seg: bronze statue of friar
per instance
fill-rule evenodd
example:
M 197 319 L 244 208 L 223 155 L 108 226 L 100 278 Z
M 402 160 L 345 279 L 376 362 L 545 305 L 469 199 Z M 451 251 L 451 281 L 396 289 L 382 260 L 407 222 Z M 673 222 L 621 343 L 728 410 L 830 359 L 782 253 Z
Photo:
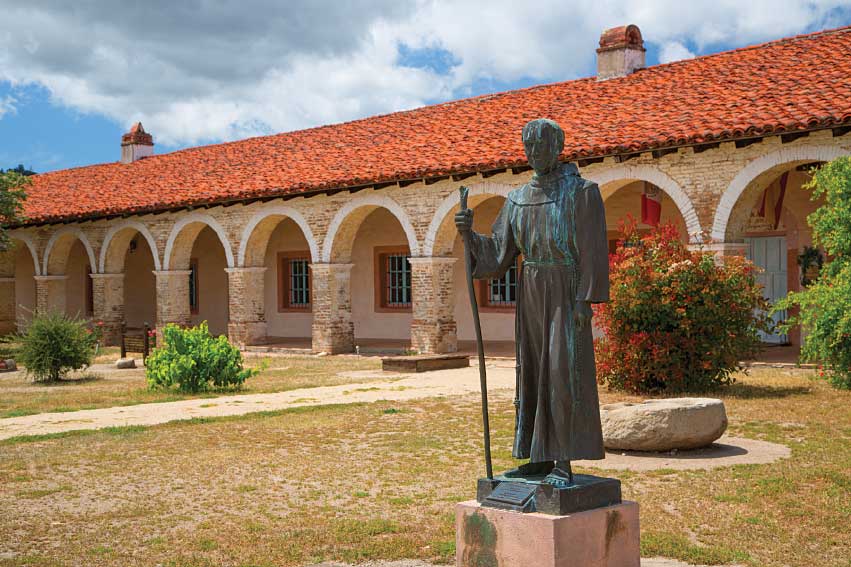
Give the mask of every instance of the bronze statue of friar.
M 472 232 L 473 211 L 465 209 L 454 216 L 458 231 L 469 236 L 474 278 L 500 278 L 521 256 L 522 264 L 516 306 L 517 389 L 515 403 L 517 409 L 513 457 L 531 461 L 501 476 L 505 478 L 544 477 L 542 482 L 561 489 L 573 485 L 572 460 L 604 458 L 592 334 L 592 304 L 609 300 L 607 228 L 602 198 L 597 184 L 581 178 L 575 165 L 558 161 L 564 146 L 564 132 L 555 121 L 540 119 L 531 121 L 523 128 L 522 139 L 528 161 L 535 172 L 530 182 L 510 192 L 493 226 L 491 237 Z

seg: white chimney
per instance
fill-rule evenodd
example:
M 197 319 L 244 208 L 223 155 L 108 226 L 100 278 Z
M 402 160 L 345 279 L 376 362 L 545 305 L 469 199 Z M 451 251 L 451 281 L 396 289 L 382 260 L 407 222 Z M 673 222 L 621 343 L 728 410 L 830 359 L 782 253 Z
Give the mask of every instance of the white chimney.
M 141 122 L 136 122 L 129 131 L 122 136 L 121 147 L 121 163 L 130 163 L 142 158 L 153 155 L 153 139 L 151 134 L 145 132 Z
M 637 70 L 645 67 L 645 50 L 641 33 L 638 27 L 634 25 L 627 25 L 606 30 L 601 35 L 597 52 L 597 80 L 599 81 L 626 76 Z

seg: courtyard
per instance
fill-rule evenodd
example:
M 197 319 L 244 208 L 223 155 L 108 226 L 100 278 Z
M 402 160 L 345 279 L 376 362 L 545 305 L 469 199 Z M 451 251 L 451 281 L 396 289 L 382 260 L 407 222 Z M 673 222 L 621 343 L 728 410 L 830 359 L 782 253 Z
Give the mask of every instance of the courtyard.
M 239 566 L 304 565 L 334 560 L 353 563 L 371 560 L 419 559 L 435 563 L 452 563 L 455 549 L 454 503 L 473 498 L 475 479 L 482 475 L 480 410 L 474 368 L 456 370 L 451 382 L 431 377 L 431 373 L 382 377 L 376 357 L 268 357 L 266 370 L 241 394 L 270 395 L 283 391 L 298 393 L 293 407 L 234 416 L 202 417 L 150 426 L 111 426 L 106 429 L 11 437 L 0 442 L 0 565 L 94 565 Z M 623 481 L 624 497 L 641 503 L 642 557 L 665 557 L 699 565 L 804 565 L 846 566 L 851 547 L 848 530 L 851 457 L 851 392 L 834 390 L 807 370 L 759 368 L 737 376 L 737 383 L 713 394 L 725 400 L 730 424 L 726 435 L 786 445 L 791 455 L 771 463 L 690 470 L 656 466 L 639 471 L 581 468 L 581 472 L 602 472 Z M 139 371 L 111 371 L 74 383 L 46 387 L 16 383 L 15 377 L 0 379 L 4 416 L 59 410 L 73 420 L 73 409 L 140 404 L 155 415 L 165 398 L 141 398 L 145 380 Z M 492 436 L 496 471 L 511 467 L 513 368 L 509 361 L 491 361 Z M 343 387 L 342 402 L 308 402 L 312 388 Z M 425 391 L 430 381 L 473 384 L 469 390 Z M 639 399 L 601 389 L 601 403 Z M 18 395 L 26 389 L 53 389 L 46 395 Z M 217 399 L 204 399 L 199 401 L 213 410 Z M 374 401 L 344 400 L 355 394 Z M 413 381 L 406 389 L 393 385 Z

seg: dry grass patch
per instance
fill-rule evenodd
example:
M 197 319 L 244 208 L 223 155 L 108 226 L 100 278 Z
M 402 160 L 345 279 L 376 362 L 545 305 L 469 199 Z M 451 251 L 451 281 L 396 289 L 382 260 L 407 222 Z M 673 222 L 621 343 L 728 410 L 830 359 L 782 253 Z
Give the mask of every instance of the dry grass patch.
M 236 390 L 195 394 L 183 394 L 172 391 L 148 391 L 143 367 L 132 370 L 118 370 L 102 361 L 83 372 L 73 374 L 56 384 L 32 383 L 23 371 L 0 374 L 0 418 L 20 416 L 46 412 L 61 412 L 145 403 L 175 401 L 185 399 L 233 394 Z M 258 376 L 250 378 L 239 392 L 247 394 L 284 391 L 303 388 L 359 383 L 377 380 L 368 370 L 380 375 L 380 360 L 376 358 L 344 356 L 334 357 L 289 356 L 285 357 L 246 357 L 247 364 L 266 368 Z M 102 353 L 102 357 L 118 359 L 117 348 L 115 353 Z
M 0 565 L 138 565 L 199 566 L 300 565 L 329 560 L 356 562 L 373 559 L 418 558 L 449 563 L 454 555 L 454 503 L 474 497 L 476 477 L 482 473 L 478 400 L 475 395 L 464 398 L 329 406 L 76 435 L 30 442 L 0 443 Z M 851 411 L 851 393 L 839 392 L 799 374 L 763 371 L 745 379 L 725 397 L 733 433 L 789 444 L 793 458 L 772 464 L 699 471 L 619 472 L 627 498 L 641 502 L 642 548 L 645 555 L 667 555 L 694 563 L 741 563 L 756 566 L 846 566 L 851 550 Z M 513 426 L 513 413 L 508 392 L 494 398 L 492 423 L 496 470 L 512 467 L 509 451 Z M 604 392 L 603 401 L 613 401 L 620 396 Z

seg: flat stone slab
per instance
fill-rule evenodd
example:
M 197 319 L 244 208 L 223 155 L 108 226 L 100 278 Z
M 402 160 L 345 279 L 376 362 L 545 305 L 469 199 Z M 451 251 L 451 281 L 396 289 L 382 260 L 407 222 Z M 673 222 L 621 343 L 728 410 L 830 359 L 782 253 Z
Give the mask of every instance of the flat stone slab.
M 423 355 L 382 357 L 382 370 L 391 372 L 412 373 L 459 368 L 469 367 L 469 356 L 461 354 L 440 354 L 436 355 Z
M 719 439 L 726 429 L 728 423 L 724 405 L 721 400 L 710 398 L 672 398 L 666 399 L 647 400 L 639 403 L 625 402 L 603 405 L 600 409 L 604 443 L 606 449 L 636 451 L 663 451 L 693 449 L 707 446 Z
M 612 506 L 565 515 L 552 515 L 537 513 L 523 513 L 484 507 L 475 501 L 461 502 L 456 507 L 456 567 L 502 566 L 509 567 L 640 567 L 638 503 L 628 501 Z
M 577 466 L 609 470 L 628 470 L 640 472 L 664 469 L 679 470 L 706 470 L 744 464 L 768 464 L 791 456 L 791 449 L 785 445 L 752 439 L 724 436 L 708 447 L 691 450 L 661 453 L 621 451 L 607 451 L 605 460 L 587 460 L 574 462 Z

